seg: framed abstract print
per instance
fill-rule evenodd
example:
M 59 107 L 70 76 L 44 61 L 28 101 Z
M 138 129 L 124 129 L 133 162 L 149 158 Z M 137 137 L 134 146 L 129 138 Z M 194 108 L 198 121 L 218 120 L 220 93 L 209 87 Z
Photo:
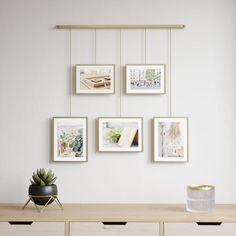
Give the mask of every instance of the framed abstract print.
M 188 162 L 188 118 L 184 117 L 168 117 L 166 118 L 163 117 L 159 118 L 154 118 L 154 161 L 159 162 Z
M 98 122 L 99 128 L 98 126 L 99 140 L 99 151 L 102 152 L 142 152 L 143 148 L 143 142 L 142 138 L 143 134 L 142 126 L 143 123 L 142 118 L 135 118 L 127 117 L 123 118 L 109 117 L 105 117 L 103 118 L 99 118 Z
M 53 161 L 59 161 L 83 162 L 87 161 L 88 150 L 87 145 L 88 147 L 87 126 L 87 117 L 53 117 L 53 143 L 54 147 L 53 148 L 54 152 L 53 157 Z
M 90 64 L 86 65 L 76 65 L 76 94 L 113 94 L 115 91 L 115 65 L 109 65 L 101 64 L 103 65 L 93 64 Z
M 146 65 L 126 65 L 126 93 L 129 94 L 164 94 L 165 92 L 165 65 L 153 64 L 148 65 L 144 64 Z

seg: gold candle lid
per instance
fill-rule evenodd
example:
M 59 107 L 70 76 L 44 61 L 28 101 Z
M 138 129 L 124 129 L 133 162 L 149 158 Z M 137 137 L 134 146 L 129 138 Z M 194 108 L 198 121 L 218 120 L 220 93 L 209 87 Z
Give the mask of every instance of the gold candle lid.
M 192 190 L 209 190 L 207 191 L 212 190 L 213 190 L 216 188 L 212 185 L 188 185 L 187 187 Z

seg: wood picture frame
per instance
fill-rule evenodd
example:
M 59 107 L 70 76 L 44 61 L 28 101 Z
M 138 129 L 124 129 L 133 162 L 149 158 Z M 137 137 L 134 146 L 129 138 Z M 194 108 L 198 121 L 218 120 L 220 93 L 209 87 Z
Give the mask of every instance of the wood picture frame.
M 155 94 L 159 95 L 161 94 L 165 94 L 165 65 L 163 64 L 130 64 L 126 65 L 126 94 Z
M 88 117 L 54 117 L 53 120 L 53 161 L 58 162 L 86 162 L 88 159 Z
M 99 117 L 98 120 L 98 136 L 99 134 L 98 151 L 101 152 L 143 152 L 143 118 L 139 117 Z
M 188 117 L 155 117 L 154 120 L 154 162 L 188 162 Z
M 115 65 L 113 64 L 77 64 L 75 65 L 76 75 L 76 94 L 114 94 L 115 92 Z

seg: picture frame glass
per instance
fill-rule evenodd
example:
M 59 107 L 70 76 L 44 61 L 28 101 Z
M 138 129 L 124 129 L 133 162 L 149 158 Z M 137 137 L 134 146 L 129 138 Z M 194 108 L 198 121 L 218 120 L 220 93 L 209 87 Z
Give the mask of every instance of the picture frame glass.
M 188 160 L 188 118 L 154 118 L 154 161 L 163 162 L 187 162 Z
M 76 161 L 80 162 L 87 161 L 87 118 L 64 117 L 64 118 L 55 117 L 53 120 L 53 134 L 54 150 L 53 161 Z
M 82 65 L 76 65 L 76 94 L 111 94 L 115 92 L 115 65 L 111 65 L 99 64 L 101 65 L 93 64 L 84 65 L 80 64 Z
M 142 128 L 142 118 L 118 118 L 112 117 L 114 118 L 99 118 L 98 122 L 99 124 L 99 151 L 104 152 L 142 152 L 143 148 L 143 142 L 142 137 L 143 133 Z

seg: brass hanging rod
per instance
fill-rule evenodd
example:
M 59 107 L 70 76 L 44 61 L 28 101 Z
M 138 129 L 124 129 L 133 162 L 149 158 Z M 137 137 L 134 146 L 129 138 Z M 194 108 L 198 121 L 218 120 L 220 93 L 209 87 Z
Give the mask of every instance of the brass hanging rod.
M 182 29 L 186 26 L 184 25 L 56 25 L 56 28 L 59 29 Z

